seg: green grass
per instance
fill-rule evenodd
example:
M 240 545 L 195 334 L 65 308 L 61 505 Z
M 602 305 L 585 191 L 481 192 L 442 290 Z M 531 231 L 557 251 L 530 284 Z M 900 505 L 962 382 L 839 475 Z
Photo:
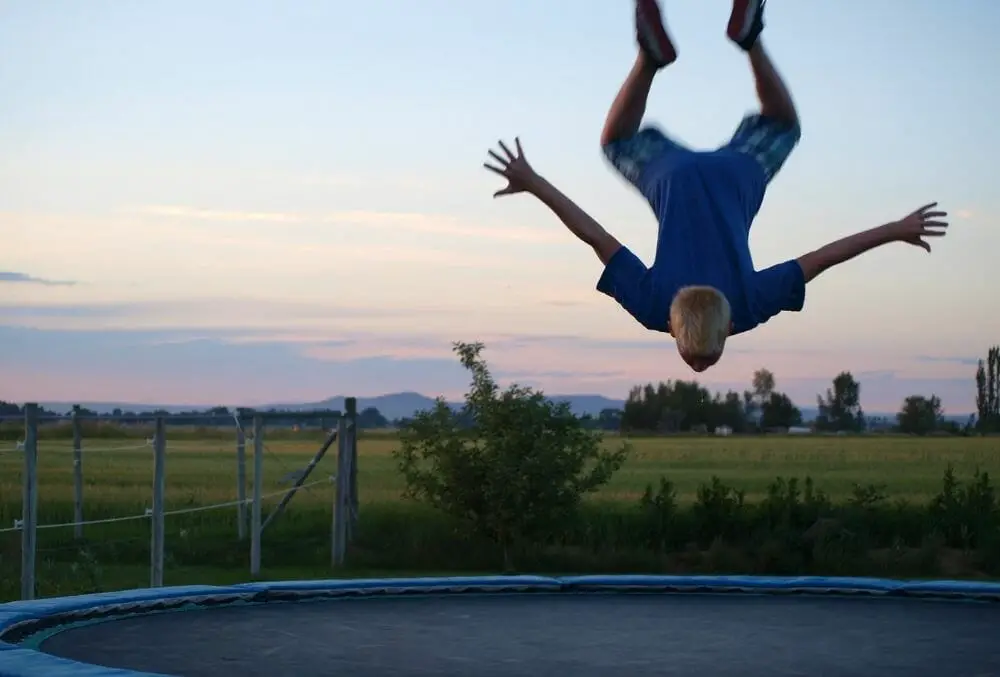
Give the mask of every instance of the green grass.
M 1000 438 L 816 437 L 806 438 L 784 437 L 677 438 L 643 438 L 632 441 L 633 451 L 625 465 L 596 499 L 633 502 L 663 475 L 675 484 L 681 504 L 692 501 L 698 486 L 714 475 L 747 493 L 748 500 L 758 500 L 774 477 L 811 477 L 834 501 L 849 496 L 855 484 L 884 484 L 890 497 L 923 503 L 939 490 L 942 472 L 950 463 L 961 477 L 980 469 L 1000 477 Z M 84 445 L 85 519 L 95 519 L 140 514 L 150 505 L 153 469 L 151 449 L 134 440 L 87 440 Z M 223 440 L 183 440 L 168 444 L 166 510 L 228 502 L 236 499 L 236 445 Z M 66 441 L 42 441 L 38 453 L 39 524 L 63 523 L 72 519 L 73 473 L 71 447 Z M 359 493 L 362 504 L 398 502 L 403 486 L 391 456 L 396 441 L 382 436 L 359 441 Z M 268 443 L 264 457 L 264 493 L 271 494 L 288 488 L 280 481 L 289 471 L 306 466 L 319 442 L 279 440 Z M 22 455 L 0 452 L 0 528 L 9 527 L 20 514 Z M 312 506 L 328 510 L 334 497 L 332 483 L 300 491 L 288 512 L 292 515 Z M 335 452 L 329 453 L 310 479 L 321 480 L 334 473 Z M 217 522 L 220 511 L 236 515 L 236 508 L 203 513 L 201 521 Z M 253 476 L 252 451 L 247 452 L 248 495 Z M 620 443 L 610 437 L 607 445 Z M 184 518 L 197 523 L 198 516 Z
M 632 441 L 633 454 L 600 496 L 611 500 L 633 500 L 664 474 L 675 483 L 681 502 L 692 500 L 698 485 L 713 475 L 746 491 L 749 498 L 761 497 L 768 483 L 778 476 L 811 476 L 834 499 L 848 496 L 855 483 L 884 483 L 892 496 L 921 502 L 939 490 L 941 474 L 949 463 L 963 476 L 978 468 L 1000 476 L 1000 437 L 944 438 L 876 437 L 773 437 L 641 438 Z M 153 473 L 151 449 L 133 440 L 89 440 L 85 442 L 84 470 L 86 503 L 90 514 L 122 514 L 149 505 Z M 235 443 L 224 440 L 186 440 L 169 443 L 167 459 L 167 508 L 224 502 L 235 499 L 236 481 Z M 72 517 L 62 511 L 73 497 L 73 469 L 70 443 L 61 441 L 42 441 L 39 450 L 39 508 L 42 522 Z M 380 436 L 359 441 L 359 493 L 363 503 L 397 501 L 403 486 L 391 455 L 397 441 Z M 320 442 L 280 440 L 267 443 L 264 464 L 264 492 L 281 491 L 280 478 L 291 470 L 305 466 Z M 3 452 L 0 456 L 0 526 L 20 515 L 21 454 Z M 330 503 L 331 491 L 324 487 L 306 492 L 295 500 L 297 504 Z M 336 461 L 332 451 L 317 469 L 314 478 L 331 476 Z M 252 450 L 247 450 L 247 482 L 253 481 Z M 610 437 L 605 444 L 616 445 L 620 441 Z
M 759 501 L 775 476 L 809 478 L 834 501 L 849 498 L 855 485 L 883 484 L 889 497 L 924 504 L 940 490 L 942 473 L 950 463 L 960 478 L 968 478 L 978 469 L 1000 477 L 1000 438 L 820 437 L 678 437 L 634 439 L 632 457 L 595 500 L 634 507 L 646 487 L 665 476 L 674 483 L 681 504 L 693 502 L 698 486 L 716 475 L 729 485 L 745 490 L 749 501 Z M 85 526 L 84 543 L 74 542 L 71 528 L 39 531 L 38 579 L 40 595 L 148 586 L 149 522 L 142 520 Z M 378 539 L 391 540 L 402 552 L 419 553 L 422 542 L 447 539 L 451 525 L 441 520 L 414 521 L 427 511 L 400 502 L 402 483 L 390 453 L 397 443 L 391 435 L 365 435 L 359 443 L 359 490 L 365 535 L 358 547 L 361 574 L 384 569 L 385 562 L 364 554 L 384 546 Z M 227 583 L 248 580 L 248 543 L 236 539 L 236 507 L 168 517 L 166 583 Z M 133 439 L 87 439 L 84 444 L 85 520 L 141 515 L 151 504 L 152 449 Z M 334 486 L 326 483 L 303 490 L 264 535 L 264 577 L 296 578 L 334 575 L 328 565 Z M 225 437 L 176 439 L 168 441 L 166 507 L 168 511 L 232 501 L 236 496 L 235 442 Z M 56 524 L 72 520 L 73 472 L 71 445 L 68 440 L 43 440 L 38 450 L 39 524 Z M 304 466 L 319 446 L 320 436 L 305 433 L 270 439 L 264 459 L 264 493 L 282 492 L 288 485 L 279 481 L 287 472 Z M 20 515 L 22 455 L 11 451 L 13 444 L 0 443 L 0 529 L 9 528 Z M 20 534 L 0 532 L 0 601 L 18 596 Z M 394 573 L 443 569 L 429 556 L 426 562 L 391 561 Z M 331 451 L 311 479 L 324 479 L 335 471 L 335 451 Z M 253 471 L 252 448 L 247 449 L 248 494 Z M 277 495 L 265 501 L 265 515 L 277 503 Z M 622 441 L 610 436 L 605 443 L 615 445 Z M 385 526 L 398 517 L 399 525 Z

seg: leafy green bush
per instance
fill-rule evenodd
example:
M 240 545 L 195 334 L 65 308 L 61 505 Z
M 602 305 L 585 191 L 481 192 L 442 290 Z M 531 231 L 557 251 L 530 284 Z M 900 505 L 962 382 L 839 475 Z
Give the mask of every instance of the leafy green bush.
M 667 551 L 679 546 L 678 534 L 681 530 L 678 523 L 681 515 L 676 498 L 676 490 L 672 482 L 661 476 L 658 489 L 654 494 L 652 484 L 647 487 L 639 502 L 640 517 L 643 523 L 639 529 L 641 541 L 657 552 Z
M 471 373 L 472 383 L 462 412 L 456 413 L 440 398 L 432 410 L 418 413 L 400 433 L 400 447 L 393 454 L 405 479 L 407 497 L 426 503 L 469 524 L 474 532 L 503 547 L 505 568 L 512 566 L 513 552 L 526 543 L 553 538 L 576 514 L 583 496 L 603 486 L 622 465 L 628 452 L 627 444 L 613 452 L 603 451 L 599 432 L 586 429 L 566 404 L 553 404 L 541 393 L 515 384 L 501 393 L 481 355 L 484 345 L 457 343 L 454 348 L 463 366 Z M 471 430 L 463 426 L 466 421 L 472 421 Z
M 712 543 L 719 539 L 731 539 L 742 533 L 747 525 L 747 515 L 745 499 L 745 493 L 726 485 L 717 476 L 712 476 L 709 484 L 702 484 L 697 491 L 695 502 L 691 509 L 696 533 L 693 538 L 702 546 Z

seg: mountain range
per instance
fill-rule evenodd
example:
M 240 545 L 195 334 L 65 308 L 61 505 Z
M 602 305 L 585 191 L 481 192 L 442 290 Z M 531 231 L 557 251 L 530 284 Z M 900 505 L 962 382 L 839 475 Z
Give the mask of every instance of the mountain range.
M 373 407 L 391 421 L 412 416 L 415 412 L 432 408 L 435 403 L 434 398 L 415 392 L 403 392 L 368 397 L 357 397 L 358 411 Z M 75 404 L 99 414 L 110 414 L 115 410 L 138 412 L 159 410 L 173 414 L 208 409 L 207 405 L 164 404 L 127 402 L 60 402 L 55 401 L 37 403 L 48 410 L 61 413 L 70 411 Z M 624 400 L 617 400 L 598 395 L 553 395 L 550 400 L 568 402 L 576 415 L 596 415 L 606 408 L 621 409 L 624 405 Z M 345 396 L 335 396 L 320 401 L 308 402 L 283 403 L 279 402 L 255 405 L 254 408 L 264 410 L 307 411 L 327 409 L 343 411 Z M 448 402 L 453 408 L 462 407 L 460 402 Z M 220 403 L 220 406 L 246 406 Z

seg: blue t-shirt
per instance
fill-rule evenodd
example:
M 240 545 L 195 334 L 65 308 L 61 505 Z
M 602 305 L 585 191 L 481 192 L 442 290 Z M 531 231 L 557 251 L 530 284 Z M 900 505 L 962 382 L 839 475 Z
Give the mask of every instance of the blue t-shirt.
M 596 289 L 611 297 L 647 329 L 667 332 L 672 299 L 683 286 L 704 285 L 716 288 L 726 296 L 732 309 L 733 334 L 747 332 L 782 311 L 800 311 L 804 305 L 805 281 L 800 265 L 793 259 L 756 272 L 754 268 L 748 241 L 750 225 L 762 203 L 766 186 L 765 175 L 755 158 L 726 148 L 709 152 L 675 150 L 648 164 L 636 182 L 660 221 L 654 264 L 649 268 L 625 245 L 608 261 Z

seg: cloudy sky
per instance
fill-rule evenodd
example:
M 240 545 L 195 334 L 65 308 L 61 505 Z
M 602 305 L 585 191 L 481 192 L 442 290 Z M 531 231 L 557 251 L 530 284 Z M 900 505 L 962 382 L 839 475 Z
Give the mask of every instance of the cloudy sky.
M 599 393 L 623 398 L 633 383 L 691 377 L 668 337 L 647 332 L 594 288 L 600 265 L 545 209 L 527 198 L 491 199 L 500 184 L 480 166 L 495 140 L 519 134 L 534 165 L 649 261 L 657 227 L 646 204 L 609 170 L 596 144 L 604 114 L 634 56 L 630 2 L 591 0 L 569 3 L 340 0 L 143 0 L 5 0 L 0 15 L 0 398 L 247 404 L 412 390 L 455 397 L 467 383 L 450 350 L 452 340 L 483 340 L 497 376 L 561 393 Z M 890 246 L 831 272 L 809 286 L 806 308 L 732 340 L 723 361 L 700 378 L 713 388 L 745 387 L 755 369 L 766 365 L 799 404 L 811 405 L 839 370 L 851 370 L 862 383 L 863 406 L 893 410 L 907 393 L 938 393 L 952 413 L 973 410 L 975 360 L 1000 339 L 1000 312 L 991 271 L 1000 247 L 1000 202 L 994 165 L 1000 154 L 997 26 L 1000 2 L 773 0 L 765 39 L 795 93 L 804 123 L 804 140 L 773 186 L 754 226 L 751 244 L 758 268 L 791 258 L 846 233 L 889 221 L 935 199 L 952 213 L 952 232 L 929 254 L 905 245 Z M 756 101 L 745 59 L 723 38 L 728 3 L 670 0 L 666 6 L 681 58 L 658 82 L 650 102 L 651 117 L 697 148 L 719 145 Z

